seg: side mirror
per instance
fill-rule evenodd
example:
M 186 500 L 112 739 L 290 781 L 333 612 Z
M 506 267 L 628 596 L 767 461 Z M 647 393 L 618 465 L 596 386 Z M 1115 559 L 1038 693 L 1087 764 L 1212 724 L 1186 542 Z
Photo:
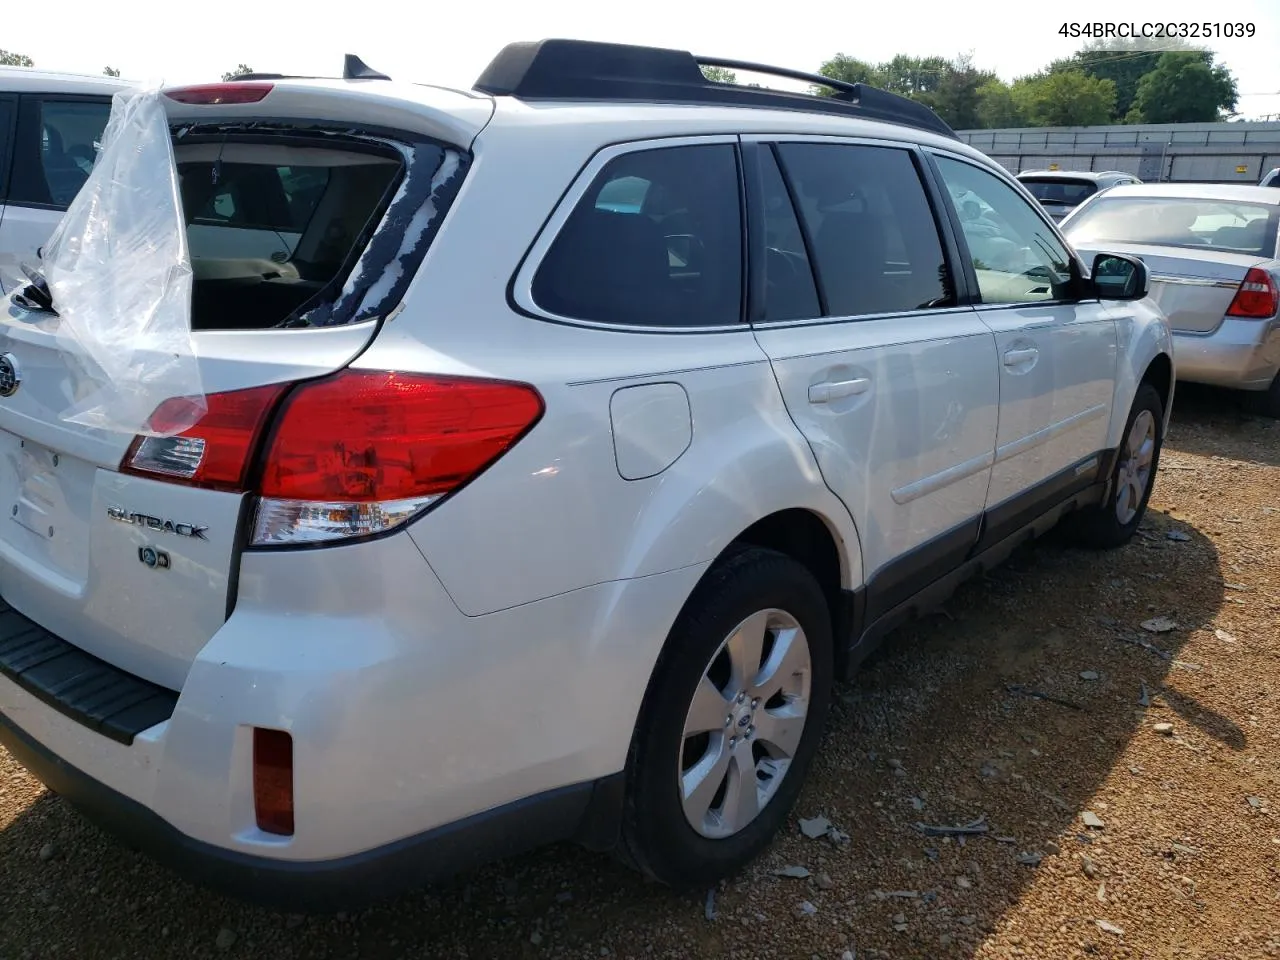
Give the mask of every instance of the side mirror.
M 1138 258 L 1118 254 L 1102 253 L 1096 256 L 1093 262 L 1091 278 L 1095 293 L 1101 300 L 1126 301 L 1140 300 L 1148 295 L 1150 287 L 1150 275 L 1146 264 Z

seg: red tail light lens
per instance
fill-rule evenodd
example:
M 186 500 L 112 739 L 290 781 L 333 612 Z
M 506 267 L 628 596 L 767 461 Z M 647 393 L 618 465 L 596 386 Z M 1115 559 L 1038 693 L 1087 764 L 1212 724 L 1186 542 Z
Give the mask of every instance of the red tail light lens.
M 224 489 L 244 490 L 254 451 L 269 417 L 288 384 L 278 384 L 209 395 L 203 399 L 207 410 L 194 426 L 174 436 L 155 437 L 144 436 L 136 438 L 124 460 L 123 471 L 185 481 L 194 485 Z M 165 400 L 150 418 L 149 425 L 155 433 L 167 433 L 177 424 L 190 422 L 193 399 L 182 397 Z
M 536 424 L 543 414 L 543 399 L 533 387 L 521 383 L 377 371 L 346 371 L 321 380 L 296 385 L 280 384 L 206 396 L 207 412 L 190 428 L 174 436 L 136 438 L 121 468 L 126 472 L 225 490 L 248 490 L 255 454 L 274 411 L 279 410 L 262 463 L 252 544 L 279 545 L 333 541 L 383 532 L 398 526 L 484 471 Z M 174 398 L 159 406 L 149 423 L 157 434 L 191 421 L 191 398 Z
M 1227 316 L 1252 319 L 1268 319 L 1276 315 L 1280 302 L 1280 295 L 1274 279 L 1269 272 L 1258 268 L 1251 268 L 1242 282 L 1227 312 Z
M 273 83 L 242 81 L 173 88 L 163 92 L 170 99 L 184 104 L 205 105 L 218 105 L 255 103 L 264 99 L 273 89 Z
M 265 497 L 313 501 L 369 503 L 439 496 L 453 491 L 498 458 L 540 419 L 544 405 L 537 391 L 524 384 L 387 372 L 345 371 L 330 378 L 301 386 L 285 401 L 267 453 L 259 492 Z
M 288 836 L 294 835 L 294 787 L 292 738 L 288 732 L 263 728 L 253 728 L 253 784 L 256 821 L 260 831 L 277 835 Z

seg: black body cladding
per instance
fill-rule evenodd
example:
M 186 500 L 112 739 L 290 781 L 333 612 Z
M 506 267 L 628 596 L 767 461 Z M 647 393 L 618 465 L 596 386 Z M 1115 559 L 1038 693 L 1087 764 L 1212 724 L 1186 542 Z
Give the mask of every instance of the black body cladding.
M 495 96 L 510 96 L 524 100 L 568 100 L 677 103 L 695 105 L 736 106 L 829 113 L 899 124 L 954 138 L 954 131 L 926 106 L 873 87 L 767 65 L 719 58 L 699 57 L 684 51 L 630 45 L 559 39 L 509 44 L 496 56 L 473 86 L 476 91 Z M 703 74 L 701 66 L 715 66 L 802 81 L 836 90 L 834 98 L 709 81 Z

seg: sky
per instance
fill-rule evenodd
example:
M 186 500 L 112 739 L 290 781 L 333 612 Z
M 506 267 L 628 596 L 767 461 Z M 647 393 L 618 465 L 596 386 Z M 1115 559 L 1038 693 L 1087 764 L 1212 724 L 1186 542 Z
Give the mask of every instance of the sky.
M 348 51 L 395 79 L 468 87 L 505 42 L 563 37 L 656 45 L 813 71 L 838 52 L 876 63 L 901 53 L 918 56 L 972 54 L 976 65 L 1011 81 L 1075 51 L 1084 41 L 1058 36 L 1063 22 L 1223 22 L 1228 6 L 1230 22 L 1255 24 L 1253 38 L 1208 42 L 1237 78 L 1241 98 L 1238 108 L 1250 118 L 1280 111 L 1280 1 L 1240 0 L 1214 6 L 1202 0 L 1133 0 L 1125 4 L 1095 0 L 1065 3 L 928 0 L 892 4 L 810 0 L 801 5 L 755 0 L 647 0 L 643 5 L 613 5 L 607 0 L 558 0 L 434 3 L 394 0 L 295 0 L 291 3 L 237 0 L 181 5 L 155 0 L 59 0 L 56 21 L 42 18 L 39 29 L 13 29 L 0 36 L 0 47 L 29 55 L 40 68 L 99 74 L 109 64 L 134 81 L 189 83 L 216 79 L 242 62 L 261 72 L 337 76 Z

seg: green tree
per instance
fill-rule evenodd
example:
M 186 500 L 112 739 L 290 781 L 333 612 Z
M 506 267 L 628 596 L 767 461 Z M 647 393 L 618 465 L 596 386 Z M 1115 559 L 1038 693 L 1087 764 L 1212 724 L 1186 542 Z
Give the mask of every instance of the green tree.
M 839 52 L 835 57 L 823 63 L 817 72 L 821 75 L 849 83 L 863 83 L 875 86 L 883 86 L 884 80 L 877 67 L 871 64 Z M 836 92 L 831 88 L 821 87 L 815 88 L 814 93 L 830 96 Z
M 1116 84 L 1116 103 L 1113 114 L 1115 121 L 1123 121 L 1132 108 L 1141 78 L 1154 69 L 1163 53 L 1173 47 L 1189 51 L 1193 49 L 1190 44 L 1176 38 L 1157 40 L 1141 38 L 1118 41 L 1092 41 L 1070 58 L 1056 61 L 1049 67 L 1049 72 L 1065 72 L 1080 71 L 1098 79 L 1109 79 Z
M 709 81 L 717 83 L 730 84 L 735 84 L 738 82 L 736 72 L 725 68 L 710 66 L 704 66 L 700 68 L 705 78 Z
M 916 96 L 928 105 L 955 130 L 973 129 L 982 125 L 981 110 L 983 99 L 981 91 L 990 82 L 1000 83 L 994 73 L 978 70 L 973 65 L 971 55 L 966 54 L 945 65 L 939 82 L 932 92 Z
M 1047 72 L 1019 79 L 1012 86 L 1013 99 L 1029 126 L 1078 126 L 1107 124 L 1112 120 L 1116 98 L 1116 85 L 1112 80 L 1095 78 L 1077 70 L 1075 71 Z
M 247 74 L 251 74 L 254 72 L 253 68 L 241 62 L 234 71 L 222 74 L 222 81 L 228 82 Z
M 947 74 L 953 67 L 944 57 L 912 57 L 904 55 L 898 55 L 878 68 L 884 88 L 894 93 L 918 99 L 925 99 L 927 95 L 936 93 L 941 87 Z
M 1009 85 L 996 78 L 982 84 L 977 91 L 978 97 L 978 127 L 987 129 L 1017 127 L 1024 125 L 1025 119 L 1016 101 Z
M 110 77 L 119 78 L 121 75 L 121 71 L 117 68 L 108 66 L 104 68 L 104 75 Z
M 1212 122 L 1230 117 L 1238 100 L 1237 83 L 1226 66 L 1212 64 L 1213 54 L 1201 52 L 1169 52 L 1160 56 L 1155 69 L 1144 75 L 1138 85 L 1129 122 L 1164 123 Z
M 34 64 L 31 58 L 25 55 L 0 49 L 0 65 L 7 66 L 33 67 Z

